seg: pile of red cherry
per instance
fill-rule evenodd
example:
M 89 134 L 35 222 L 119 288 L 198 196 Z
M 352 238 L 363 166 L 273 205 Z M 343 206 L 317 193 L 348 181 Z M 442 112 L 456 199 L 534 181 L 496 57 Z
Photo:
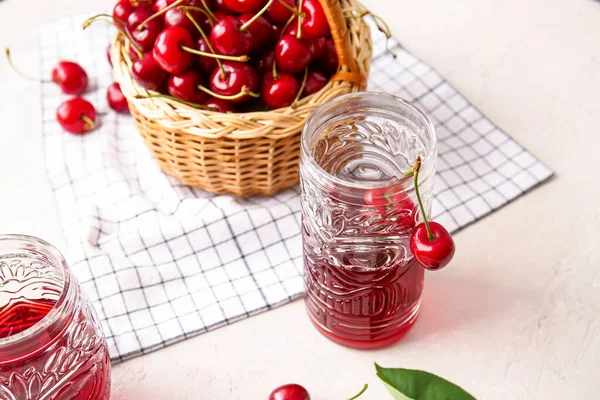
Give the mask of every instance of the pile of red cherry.
M 319 0 L 161 0 L 151 1 L 119 0 L 113 9 L 112 22 L 101 15 L 87 20 L 84 27 L 96 20 L 103 20 L 114 24 L 122 35 L 130 40 L 129 55 L 133 62 L 131 72 L 137 83 L 146 89 L 159 92 L 158 96 L 174 99 L 195 107 L 222 112 L 241 112 L 281 108 L 292 105 L 301 98 L 317 92 L 325 86 L 338 67 L 338 60 L 328 22 Z

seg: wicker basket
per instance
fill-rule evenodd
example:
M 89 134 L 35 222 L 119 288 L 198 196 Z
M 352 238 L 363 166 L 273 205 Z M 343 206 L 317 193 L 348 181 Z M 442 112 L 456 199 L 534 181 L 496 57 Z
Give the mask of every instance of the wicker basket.
M 307 118 L 320 105 L 328 100 L 344 94 L 364 90 L 372 52 L 370 29 L 361 18 L 344 19 L 341 8 L 359 8 L 360 4 L 354 0 L 321 0 L 330 25 L 340 64 L 338 72 L 321 91 L 301 100 L 296 106 L 265 112 L 235 113 L 220 113 L 196 109 L 175 101 L 160 98 L 140 99 L 134 96 L 146 96 L 151 94 L 136 83 L 131 76 L 131 61 L 125 50 L 127 47 L 122 37 L 116 36 L 113 42 L 111 57 L 114 65 L 114 75 L 129 103 L 130 110 L 136 125 L 146 144 L 158 161 L 162 170 L 185 184 L 219 194 L 232 194 L 240 196 L 259 194 L 270 195 L 281 189 L 294 185 L 299 179 L 299 163 L 300 135 Z

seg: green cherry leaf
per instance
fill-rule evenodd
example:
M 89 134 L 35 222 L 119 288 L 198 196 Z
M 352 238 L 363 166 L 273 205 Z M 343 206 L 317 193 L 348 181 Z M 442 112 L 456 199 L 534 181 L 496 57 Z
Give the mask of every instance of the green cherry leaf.
M 424 371 L 403 369 L 399 368 L 384 368 L 375 363 L 377 375 L 384 383 L 388 390 L 396 400 L 476 400 L 475 398 L 460 387 L 438 376 Z

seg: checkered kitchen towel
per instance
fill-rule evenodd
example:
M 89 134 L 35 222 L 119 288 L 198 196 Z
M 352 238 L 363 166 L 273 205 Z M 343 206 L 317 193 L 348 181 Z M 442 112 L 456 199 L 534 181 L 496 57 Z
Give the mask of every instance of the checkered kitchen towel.
M 273 196 L 239 199 L 229 196 L 219 196 L 186 187 L 161 172 L 136 131 L 130 117 L 111 113 L 105 101 L 105 90 L 113 78 L 104 52 L 112 33 L 101 23 L 82 33 L 83 16 L 63 19 L 41 28 L 41 74 L 46 77 L 58 59 L 74 59 L 82 64 L 91 78 L 91 89 L 86 95 L 100 111 L 100 127 L 84 137 L 65 134 L 56 121 L 54 113 L 59 103 L 65 98 L 54 84 L 42 84 L 43 130 L 47 168 L 67 243 L 69 263 L 100 315 L 113 359 L 120 360 L 150 351 L 286 303 L 300 296 L 303 290 L 298 186 Z M 374 28 L 374 54 L 369 90 L 390 92 L 416 103 L 430 115 L 436 126 L 439 139 L 439 158 L 433 212 L 435 219 L 456 231 L 504 205 L 551 176 L 552 172 L 486 118 L 434 70 L 404 50 L 395 42 L 391 44 L 399 56 L 396 60 L 385 53 L 385 38 Z

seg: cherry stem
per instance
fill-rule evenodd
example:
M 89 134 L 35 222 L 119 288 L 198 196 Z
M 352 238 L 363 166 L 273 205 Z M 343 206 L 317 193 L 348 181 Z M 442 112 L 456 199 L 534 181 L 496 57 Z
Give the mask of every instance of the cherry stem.
M 278 77 L 276 65 L 276 61 L 274 57 L 273 62 L 272 71 L 273 75 L 273 79 L 277 79 Z
M 300 16 L 305 17 L 306 15 L 302 12 L 293 7 L 288 4 L 283 0 L 278 0 L 279 4 L 280 3 L 286 8 L 290 11 L 296 16 Z
M 385 34 L 386 38 L 386 51 L 391 54 L 395 59 L 398 55 L 389 48 L 389 41 L 392 37 L 391 29 L 384 19 L 368 10 L 358 10 L 350 8 L 341 10 L 346 18 L 361 18 L 367 15 L 371 15 L 375 22 L 377 26 L 378 30 Z
M 274 1 L 275 0 L 269 0 L 262 9 L 258 12 L 249 20 L 241 26 L 239 30 L 242 31 L 246 30 L 249 26 L 253 23 L 263 14 L 264 14 Z
M 303 79 L 299 90 L 298 93 L 295 98 L 293 103 L 292 104 L 292 108 L 295 108 L 297 105 L 297 103 L 300 99 L 301 95 L 304 90 L 307 81 L 308 73 L 308 68 L 305 68 Z
M 251 91 L 245 86 L 243 86 L 239 94 L 229 96 L 225 95 L 220 95 L 201 85 L 198 85 L 198 89 L 216 98 L 224 100 L 235 100 L 240 98 L 244 96 L 250 96 L 256 98 L 260 97 L 260 94 Z
M 414 180 L 414 185 L 417 198 L 420 209 L 424 222 L 427 232 L 428 239 L 433 242 L 436 238 L 434 234 L 432 233 L 426 214 L 420 194 L 418 183 L 418 177 L 421 166 L 421 158 L 417 157 L 413 168 L 414 174 L 413 178 Z
M 10 49 L 6 47 L 5 51 L 6 57 L 11 68 L 18 74 L 24 78 L 28 80 L 30 80 L 42 82 L 46 83 L 51 82 L 55 82 L 51 79 L 45 79 L 34 77 L 29 76 L 25 74 L 19 70 L 15 67 L 10 56 Z
M 200 25 L 195 20 L 191 14 L 188 10 L 184 8 L 183 11 L 184 13 L 190 20 L 198 30 L 205 41 L 212 54 L 216 54 L 216 53 L 209 39 Z M 226 77 L 226 72 L 219 58 L 216 58 L 216 61 L 220 69 L 222 78 L 225 79 Z
M 184 100 L 177 97 L 172 96 L 164 94 L 158 94 L 154 95 L 150 95 L 146 96 L 136 95 L 133 97 L 136 99 L 143 99 L 162 98 L 178 102 L 189 106 L 195 108 L 199 109 L 214 110 L 214 108 L 199 104 L 187 101 Z
M 360 392 L 355 395 L 347 400 L 354 400 L 361 396 L 361 395 L 365 393 L 368 388 L 368 384 L 365 384 Z
M 218 20 L 216 16 L 214 14 L 210 9 L 207 4 L 205 0 L 201 0 L 203 5 L 204 5 L 206 11 L 210 17 L 216 21 Z
M 301 15 L 299 16 L 298 17 L 298 25 L 297 38 L 300 39 L 301 39 L 302 36 L 301 35 L 302 21 L 304 17 L 305 16 Z M 299 1 L 298 10 L 302 10 L 303 0 L 301 0 Z
M 229 56 L 218 54 L 211 53 L 198 50 L 185 46 L 181 46 L 181 50 L 182 49 L 190 53 L 212 58 L 231 61 L 243 62 L 247 62 L 251 59 L 247 55 L 237 56 Z
M 136 29 L 137 31 L 141 31 L 146 24 L 150 21 L 160 16 L 168 11 L 173 8 L 184 2 L 186 0 L 178 0 L 159 11 L 149 17 L 141 23 L 140 23 Z
M 85 132 L 90 131 L 96 128 L 96 123 L 90 118 L 86 115 L 82 115 L 80 118 L 86 123 Z
M 97 21 L 102 21 L 110 24 L 114 26 L 120 34 L 124 36 L 130 43 L 136 52 L 140 59 L 143 57 L 143 53 L 139 47 L 136 43 L 132 41 L 128 34 L 120 27 L 111 20 L 104 18 L 108 14 L 100 14 L 86 20 L 82 25 L 82 27 L 84 30 L 91 24 Z
M 179 12 L 180 11 L 185 12 L 184 10 L 190 10 L 197 11 L 203 14 L 208 17 L 209 24 L 214 27 L 214 21 L 213 23 L 212 18 L 216 18 L 213 16 L 215 15 L 210 13 L 206 10 L 199 7 L 193 6 L 182 6 L 178 7 Z

